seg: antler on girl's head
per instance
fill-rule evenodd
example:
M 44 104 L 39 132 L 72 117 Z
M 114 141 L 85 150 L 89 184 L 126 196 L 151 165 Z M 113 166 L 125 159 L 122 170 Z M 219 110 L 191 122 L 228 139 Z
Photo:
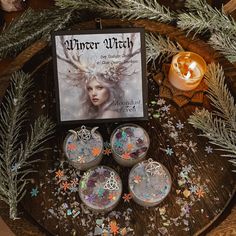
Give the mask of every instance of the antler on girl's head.
M 69 53 L 64 42 L 65 42 L 64 37 L 65 36 L 60 36 L 60 39 L 61 45 L 63 49 L 64 55 L 67 57 L 64 57 L 58 54 L 57 57 L 62 60 L 68 63 L 76 69 L 79 70 L 80 73 L 90 73 L 91 71 L 89 68 L 82 64 L 81 59 L 81 55 L 80 55 L 73 50 Z M 73 35 L 72 38 L 73 40 Z
M 124 77 L 134 75 L 132 74 L 137 73 L 134 71 L 130 74 L 127 72 L 130 66 L 129 61 L 132 58 L 139 53 L 140 53 L 140 48 L 136 49 L 133 53 L 133 47 L 128 48 L 128 52 L 124 50 L 125 58 L 125 59 L 118 64 L 116 65 L 112 65 L 108 67 L 104 68 L 98 68 L 98 66 L 91 66 L 90 64 L 90 68 L 89 68 L 81 62 L 81 58 L 82 54 L 80 55 L 77 50 L 72 50 L 68 51 L 65 44 L 64 36 L 60 36 L 60 41 L 63 51 L 64 55 L 61 55 L 57 54 L 57 57 L 71 65 L 76 71 L 75 73 L 68 77 L 75 85 L 92 78 L 99 78 L 107 82 L 111 82 L 116 83 L 123 79 Z M 131 34 L 131 38 L 134 38 L 135 34 Z M 72 78 L 72 75 L 78 75 L 74 78 Z M 73 41 L 73 37 L 72 35 L 72 39 Z

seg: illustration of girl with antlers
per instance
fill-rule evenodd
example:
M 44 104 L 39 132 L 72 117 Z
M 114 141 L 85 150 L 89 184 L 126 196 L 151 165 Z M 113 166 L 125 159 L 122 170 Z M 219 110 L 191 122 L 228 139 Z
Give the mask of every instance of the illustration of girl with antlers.
M 64 75 L 66 83 L 78 88 L 79 92 L 74 97 L 78 97 L 77 103 L 80 102 L 80 108 L 77 112 L 77 117 L 73 118 L 82 120 L 89 119 L 108 119 L 126 117 L 125 110 L 123 109 L 124 105 L 124 78 L 129 78 L 137 73 L 135 71 L 128 72 L 130 64 L 127 62 L 140 52 L 140 48 L 133 51 L 133 49 L 124 49 L 123 54 L 125 57 L 121 61 L 121 57 L 116 61 L 110 59 L 105 60 L 101 60 L 101 53 L 99 58 L 94 55 L 87 55 L 88 51 L 84 51 L 82 52 L 78 50 L 69 51 L 66 47 L 64 36 L 60 36 L 60 42 L 63 53 L 57 53 L 57 59 L 65 62 L 69 65 L 70 69 L 64 72 Z M 70 111 L 75 113 L 73 108 L 67 109 L 67 113 Z M 67 84 L 60 86 L 65 88 Z M 111 53 L 114 57 L 114 51 L 113 54 Z

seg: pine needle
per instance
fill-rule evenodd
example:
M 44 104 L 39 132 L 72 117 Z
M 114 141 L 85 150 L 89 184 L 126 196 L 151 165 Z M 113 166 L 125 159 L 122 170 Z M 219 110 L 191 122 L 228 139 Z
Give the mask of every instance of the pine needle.
M 234 62 L 236 62 L 236 37 L 231 36 L 224 34 L 221 32 L 215 32 L 211 37 L 209 41 L 209 44 L 216 50 L 217 50 L 224 55 L 227 59 L 233 63 Z
M 168 37 L 164 37 L 158 34 L 146 33 L 145 37 L 146 41 L 146 46 L 147 62 L 148 64 L 151 60 L 154 64 L 156 60 L 160 62 L 164 62 L 168 60 L 171 57 L 181 51 L 185 51 L 184 50 L 180 44 L 176 42 L 171 41 Z
M 68 10 L 56 9 L 49 10 L 35 11 L 31 9 L 27 9 L 22 15 L 14 20 L 0 35 L 0 58 L 4 58 L 8 56 L 13 56 L 20 52 L 32 43 L 38 39 L 42 38 L 48 40 L 50 39 L 50 35 L 51 31 L 60 29 L 64 27 L 69 21 L 71 17 L 72 12 Z
M 178 19 L 178 25 L 181 29 L 186 31 L 189 33 L 193 31 L 196 33 L 205 33 L 208 29 L 211 33 L 219 31 L 229 35 L 236 35 L 236 23 L 232 17 L 228 16 L 223 12 L 225 11 L 220 11 L 216 8 L 211 7 L 205 0 L 187 0 L 185 4 L 185 6 L 189 11 L 189 13 L 185 13 L 179 14 Z
M 212 103 L 212 104 L 217 110 L 214 114 L 222 118 L 226 121 L 227 127 L 234 132 L 236 132 L 236 108 L 233 97 L 228 89 L 226 84 L 225 83 L 225 78 L 223 68 L 218 64 L 212 63 L 208 66 L 208 70 L 205 76 L 206 76 L 206 80 L 208 87 L 207 93 Z
M 28 112 L 28 102 L 32 84 L 32 80 L 28 75 L 21 72 L 17 72 L 11 76 L 11 85 L 5 97 L 4 97 L 0 112 L 0 199 L 9 205 L 10 209 L 10 219 L 17 219 L 17 204 L 24 196 L 26 192 L 25 187 L 28 182 L 27 176 L 34 171 L 31 164 L 39 160 L 36 159 L 32 160 L 29 159 L 36 153 L 44 150 L 43 145 L 52 134 L 55 126 L 47 117 L 40 117 L 36 120 L 31 128 L 30 134 L 26 134 L 24 131 Z M 22 140 L 26 135 L 26 142 Z
M 220 149 L 217 149 L 228 153 L 231 153 L 226 156 L 231 157 L 230 161 L 235 167 L 236 165 L 236 133 L 228 130 L 226 127 L 225 121 L 220 118 L 214 117 L 213 118 L 213 114 L 208 111 L 204 109 L 200 110 L 197 109 L 193 114 L 189 117 L 188 122 L 193 125 L 194 128 L 200 129 L 204 133 L 200 135 L 208 138 L 212 144 L 213 144 L 220 147 Z
M 106 15 L 117 17 L 132 19 L 138 19 L 143 18 L 147 19 L 156 20 L 167 23 L 173 21 L 175 18 L 175 14 L 173 13 L 167 8 L 158 4 L 158 2 L 154 0 L 144 1 L 146 0 L 119 0 L 115 1 L 103 0 L 89 0 L 85 1 L 81 0 L 56 0 L 55 4 L 63 9 L 72 8 L 70 9 L 76 10 L 87 9 L 102 13 Z
M 236 108 L 233 96 L 230 93 L 225 83 L 225 78 L 223 70 L 221 66 L 213 63 L 208 66 L 208 70 L 206 74 L 206 81 L 208 86 L 207 95 L 210 99 L 212 104 L 218 111 L 210 112 L 204 109 L 200 111 L 201 110 L 196 110 L 194 114 L 190 116 L 189 121 L 194 127 L 199 129 L 203 132 L 202 136 L 204 136 L 208 138 L 212 144 L 220 147 L 219 151 L 220 150 L 230 154 L 224 154 L 221 156 L 231 157 L 230 162 L 232 162 L 235 167 L 236 165 Z

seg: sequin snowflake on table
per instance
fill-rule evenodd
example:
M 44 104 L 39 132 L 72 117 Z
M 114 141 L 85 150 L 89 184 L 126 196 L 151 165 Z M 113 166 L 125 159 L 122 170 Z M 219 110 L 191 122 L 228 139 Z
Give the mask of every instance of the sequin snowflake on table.
M 106 148 L 103 150 L 103 154 L 108 156 L 112 153 L 111 148 Z
M 176 127 L 180 130 L 184 128 L 184 124 L 180 122 L 182 121 L 178 120 L 177 124 L 176 122 Z
M 177 146 L 181 147 L 181 146 L 187 149 L 185 150 L 187 151 L 191 151 L 195 153 L 197 152 L 197 143 L 192 141 L 193 140 L 189 140 L 188 142 L 185 141 L 181 143 L 176 144 L 175 146 Z
M 160 148 L 160 150 L 162 150 L 167 154 L 165 155 L 171 156 L 172 156 L 172 155 L 174 152 L 172 148 L 168 147 L 166 149 Z
M 213 153 L 213 148 L 210 146 L 206 146 L 205 149 L 205 151 L 209 154 Z
M 165 106 L 161 107 L 161 110 L 167 113 L 170 111 L 170 105 L 163 105 Z
M 166 104 L 166 101 L 164 99 L 160 98 L 159 98 L 157 102 L 157 105 L 161 106 Z
M 31 197 L 37 197 L 37 196 L 39 192 L 38 187 L 34 187 L 36 188 L 32 188 L 31 193 L 30 191 Z
M 131 193 L 124 193 L 123 197 L 122 197 L 125 203 L 126 202 L 131 202 L 129 201 L 133 198 L 132 197 Z
M 111 148 L 110 142 L 106 141 L 104 143 L 104 148 Z
M 20 163 L 14 163 L 12 166 L 11 171 L 13 172 L 17 172 L 18 170 L 18 168 L 19 170 L 21 166 Z

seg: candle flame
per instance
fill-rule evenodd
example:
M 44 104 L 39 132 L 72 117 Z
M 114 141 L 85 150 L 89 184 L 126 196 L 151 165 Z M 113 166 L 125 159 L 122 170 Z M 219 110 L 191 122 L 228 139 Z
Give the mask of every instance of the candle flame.
M 188 68 L 188 71 L 186 75 L 184 75 L 184 78 L 187 80 L 189 80 L 192 74 L 192 72 L 196 66 L 198 64 L 194 61 L 192 62 L 191 63 Z

